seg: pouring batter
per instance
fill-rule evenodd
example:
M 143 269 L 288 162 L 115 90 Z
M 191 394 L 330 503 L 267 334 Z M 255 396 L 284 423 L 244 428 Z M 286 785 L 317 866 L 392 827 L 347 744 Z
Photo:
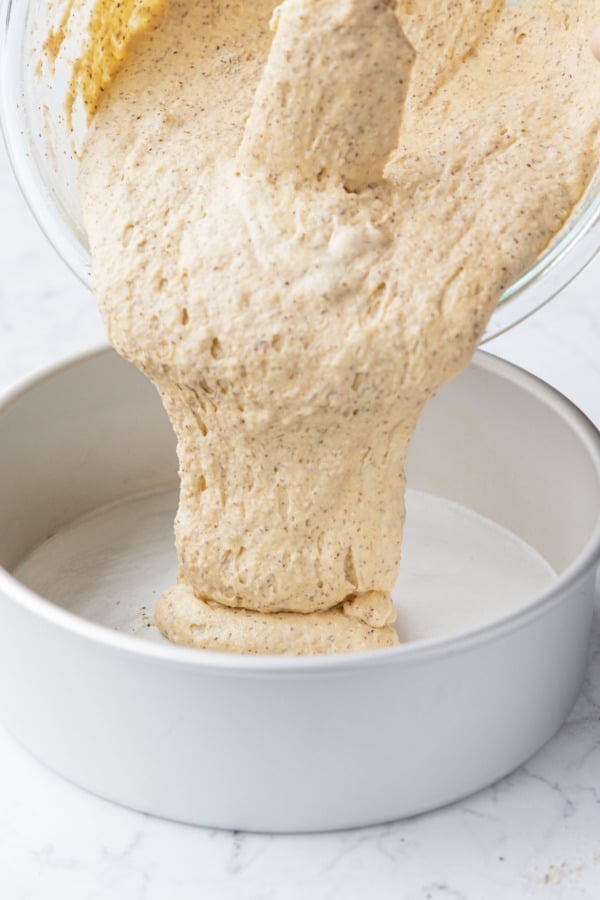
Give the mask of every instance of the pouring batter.
M 289 0 L 276 9 L 272 0 L 220 3 L 215 0 L 172 0 L 167 4 L 142 3 L 146 17 L 132 17 L 132 5 L 101 4 L 105 14 L 92 23 L 90 49 L 74 80 L 93 117 L 83 154 L 80 191 L 94 264 L 95 288 L 113 345 L 156 383 L 177 435 L 182 490 L 175 527 L 180 579 L 158 602 L 157 623 L 168 639 L 191 646 L 251 653 L 326 653 L 390 646 L 398 641 L 390 595 L 399 563 L 403 524 L 404 464 L 411 435 L 425 401 L 469 362 L 501 292 L 530 265 L 570 216 L 598 164 L 600 78 L 587 41 L 600 12 L 598 2 L 461 2 L 445 5 L 419 0 Z M 103 51 L 110 30 L 131 39 Z

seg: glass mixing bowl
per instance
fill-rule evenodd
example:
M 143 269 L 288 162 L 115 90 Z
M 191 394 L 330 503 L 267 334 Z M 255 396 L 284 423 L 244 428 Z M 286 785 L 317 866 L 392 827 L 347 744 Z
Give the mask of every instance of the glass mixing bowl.
M 83 117 L 76 114 L 71 128 L 64 115 L 63 104 L 68 82 L 68 72 L 58 64 L 51 77 L 39 77 L 41 64 L 39 50 L 50 24 L 50 16 L 61 12 L 61 4 L 49 4 L 47 0 L 3 0 L 0 39 L 0 110 L 4 136 L 12 166 L 23 193 L 37 221 L 58 253 L 83 283 L 91 289 L 91 260 L 80 212 L 77 188 L 77 163 L 74 149 L 80 144 L 84 129 Z M 581 272 L 600 248 L 600 172 L 598 172 L 568 222 L 534 264 L 504 292 L 483 336 L 484 343 L 521 321 L 553 298 Z M 92 0 L 85 0 L 78 8 L 78 14 L 85 16 L 86 2 L 89 10 Z

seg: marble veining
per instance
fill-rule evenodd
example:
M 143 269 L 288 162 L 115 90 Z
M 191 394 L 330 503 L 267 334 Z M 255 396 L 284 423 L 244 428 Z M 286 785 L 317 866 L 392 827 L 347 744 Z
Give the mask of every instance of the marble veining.
M 0 725 L 0 897 L 6 900 L 235 900 L 392 898 L 407 900 L 600 900 L 600 625 L 596 617 L 587 682 L 567 722 L 556 737 L 522 768 L 492 787 L 450 807 L 417 818 L 366 829 L 318 835 L 256 835 L 202 829 L 156 819 L 114 805 L 90 795 L 48 771 L 18 746 Z M 53 361 L 103 342 L 104 334 L 93 300 L 56 256 L 39 231 L 17 190 L 2 148 L 0 162 L 0 391 Z M 600 266 L 598 259 L 552 304 L 486 348 L 537 374 L 571 398 L 594 421 L 600 425 L 600 307 L 597 301 Z

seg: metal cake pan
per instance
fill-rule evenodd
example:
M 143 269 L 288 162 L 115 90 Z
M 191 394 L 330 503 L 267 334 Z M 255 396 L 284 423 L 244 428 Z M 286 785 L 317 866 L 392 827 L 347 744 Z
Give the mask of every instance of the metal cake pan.
M 50 369 L 5 396 L 0 413 L 0 719 L 19 742 L 53 770 L 90 791 L 127 806 L 176 820 L 218 827 L 270 831 L 310 831 L 360 826 L 411 815 L 451 802 L 497 780 L 528 758 L 557 731 L 578 695 L 585 668 L 600 547 L 600 439 L 594 426 L 561 395 L 526 372 L 480 352 L 467 370 L 439 393 L 423 415 L 409 455 L 409 484 L 466 505 L 513 531 L 541 553 L 558 574 L 552 586 L 505 615 L 447 638 L 423 639 L 381 651 L 325 657 L 250 657 L 191 650 L 142 639 L 89 620 L 33 592 L 11 574 L 27 553 L 61 528 L 100 507 L 171 483 L 176 476 L 174 438 L 152 385 L 111 350 L 101 350 Z

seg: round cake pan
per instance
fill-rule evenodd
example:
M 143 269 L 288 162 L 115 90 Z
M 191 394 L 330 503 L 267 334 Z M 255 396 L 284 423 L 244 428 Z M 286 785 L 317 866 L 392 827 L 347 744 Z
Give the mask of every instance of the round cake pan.
M 72 781 L 104 797 L 150 813 L 192 823 L 248 830 L 301 831 L 343 828 L 391 820 L 443 805 L 489 784 L 522 763 L 557 731 L 577 696 L 584 675 L 600 546 L 600 441 L 596 429 L 560 394 L 521 370 L 480 352 L 466 372 L 441 391 L 425 412 L 411 448 L 408 473 L 411 486 L 456 501 L 510 529 L 545 558 L 557 574 L 551 586 L 506 614 L 454 635 L 413 641 L 388 650 L 326 657 L 254 657 L 189 650 L 103 626 L 31 591 L 12 574 L 29 554 L 52 535 L 106 505 L 172 484 L 176 478 L 174 439 L 154 388 L 110 350 L 101 350 L 50 370 L 6 396 L 0 407 L 0 715 L 11 733 L 42 762 Z

